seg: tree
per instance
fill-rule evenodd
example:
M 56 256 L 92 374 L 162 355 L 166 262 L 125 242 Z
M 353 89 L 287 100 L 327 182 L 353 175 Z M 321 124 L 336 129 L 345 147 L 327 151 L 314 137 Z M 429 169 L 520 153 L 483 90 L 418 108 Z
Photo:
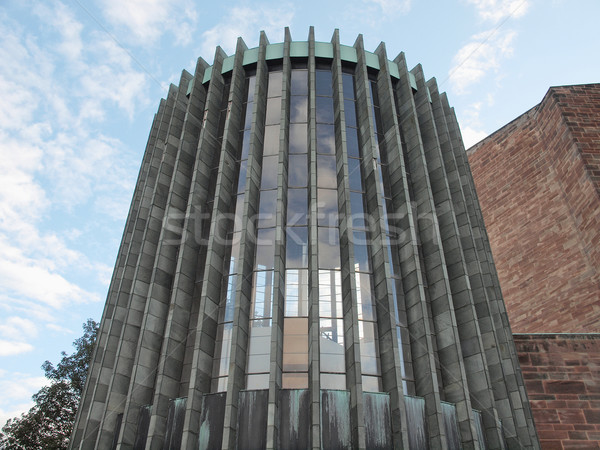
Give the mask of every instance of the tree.
M 35 404 L 30 410 L 19 418 L 10 419 L 1 430 L 0 437 L 0 450 L 18 450 L 67 449 L 71 432 L 84 386 L 88 368 L 98 331 L 98 325 L 93 319 L 89 319 L 83 325 L 84 335 L 73 342 L 76 351 L 71 355 L 61 352 L 62 358 L 56 367 L 49 361 L 45 361 L 42 367 L 50 383 L 32 396 Z

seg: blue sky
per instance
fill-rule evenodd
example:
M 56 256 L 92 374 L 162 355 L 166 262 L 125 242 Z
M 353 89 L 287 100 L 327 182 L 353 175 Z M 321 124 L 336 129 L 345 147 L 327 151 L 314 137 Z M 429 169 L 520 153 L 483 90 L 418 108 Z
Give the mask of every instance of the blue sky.
M 384 40 L 390 60 L 404 50 L 410 68 L 421 62 L 427 78 L 434 76 L 456 110 L 467 148 L 538 103 L 550 86 L 600 82 L 600 2 L 596 0 L 390 0 L 211 2 L 184 0 L 3 0 L 0 4 L 0 264 L 0 424 L 32 406 L 31 396 L 45 383 L 40 365 L 47 359 L 57 363 L 61 351 L 72 352 L 71 342 L 82 334 L 81 324 L 89 317 L 99 321 L 138 170 L 154 113 L 170 82 L 177 83 L 182 69 L 192 72 L 199 55 L 211 64 L 217 44 L 230 54 L 239 35 L 250 48 L 257 45 L 260 30 L 265 30 L 271 43 L 282 42 L 284 26 L 289 26 L 294 40 L 305 40 L 312 24 L 318 41 L 330 41 L 334 28 L 339 28 L 342 43 L 352 45 L 360 32 L 371 52 Z

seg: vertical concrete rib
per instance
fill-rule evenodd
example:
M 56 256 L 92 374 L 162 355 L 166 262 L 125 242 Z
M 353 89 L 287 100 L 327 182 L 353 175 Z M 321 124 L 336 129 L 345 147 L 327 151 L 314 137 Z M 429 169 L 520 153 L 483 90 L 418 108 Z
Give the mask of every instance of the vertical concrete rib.
M 287 211 L 288 171 L 289 122 L 291 71 L 290 49 L 292 40 L 289 28 L 286 27 L 284 41 L 280 135 L 278 174 L 277 210 L 276 215 L 276 243 L 275 250 L 272 323 L 268 404 L 266 449 L 276 449 L 278 445 L 279 417 L 279 395 L 282 384 L 283 350 L 283 342 L 285 303 L 285 266 L 286 254 L 285 221 Z
M 132 375 L 135 368 L 135 354 L 139 349 L 139 341 L 150 285 L 159 236 L 166 205 L 167 196 L 171 182 L 183 120 L 187 103 L 186 92 L 187 85 L 175 88 L 176 91 L 173 110 L 166 133 L 164 144 L 165 148 L 159 165 L 155 188 L 151 196 L 147 223 L 145 228 L 139 257 L 137 262 L 130 302 L 119 347 L 115 370 L 107 403 L 107 410 L 104 416 L 101 431 L 97 445 L 102 448 L 112 442 L 115 431 L 115 423 L 116 415 L 124 410 L 128 393 L 131 388 Z M 120 433 L 119 442 L 123 439 L 133 442 L 135 435 L 124 434 L 124 430 L 130 431 L 122 428 Z
M 237 43 L 228 102 L 228 114 L 220 147 L 217 139 L 220 108 L 210 106 L 220 104 L 223 93 L 224 81 L 220 72 L 225 55 L 219 47 L 216 51 L 207 100 L 211 102 L 207 107 L 200 145 L 209 144 L 206 160 L 203 154 L 205 150 L 201 147 L 199 156 L 204 162 L 197 162 L 194 184 L 194 191 L 190 208 L 204 210 L 202 197 L 208 194 L 210 184 L 205 184 L 213 172 L 207 167 L 218 157 L 218 172 L 212 209 L 205 261 L 197 261 L 198 269 L 193 271 L 195 283 L 192 304 L 198 304 L 198 312 L 190 317 L 189 330 L 187 338 L 185 359 L 190 361 L 189 370 L 184 365 L 182 395 L 187 397 L 182 440 L 182 448 L 196 448 L 198 444 L 198 437 L 202 400 L 202 394 L 210 391 L 218 316 L 223 287 L 223 273 L 225 266 L 228 226 L 237 175 L 236 164 L 239 151 L 239 131 L 242 125 L 243 95 L 245 80 L 243 66 L 243 52 L 247 48 L 240 38 Z M 190 253 L 188 261 L 193 261 L 194 256 Z M 192 223 L 188 221 L 188 226 L 191 231 Z M 191 267 L 187 267 L 192 275 Z
M 94 448 L 100 430 L 107 406 L 108 398 L 115 374 L 117 357 L 123 341 L 123 335 L 130 308 L 134 281 L 141 252 L 143 240 L 146 230 L 152 197 L 158 178 L 158 169 L 163 156 L 168 127 L 172 116 L 177 94 L 177 89 L 171 85 L 165 104 L 164 112 L 161 118 L 149 163 L 148 174 L 143 188 L 131 241 L 120 284 L 116 293 L 118 297 L 115 303 L 115 307 L 103 351 L 98 378 L 84 432 L 84 440 L 81 448 Z M 133 353 L 131 345 L 129 351 Z M 116 419 L 115 413 L 112 420 Z
M 511 448 L 537 448 L 538 442 L 528 401 L 513 341 L 511 336 L 510 327 L 495 268 L 475 188 L 454 111 L 449 105 L 446 96 L 442 94 L 441 99 L 443 105 L 464 191 L 480 263 L 482 270 L 485 287 L 490 300 L 491 313 L 496 329 L 496 335 L 500 356 L 497 373 L 501 373 L 503 377 L 503 382 L 493 384 L 497 410 L 502 422 L 507 444 Z
M 395 310 L 401 306 L 394 304 L 393 288 L 390 284 L 395 282 L 392 278 L 391 261 L 386 250 L 386 245 L 392 246 L 384 231 L 388 228 L 387 219 L 384 215 L 384 192 L 382 192 L 383 180 L 379 179 L 380 173 L 375 169 L 375 165 L 380 163 L 379 149 L 374 137 L 375 119 L 372 115 L 372 99 L 368 93 L 370 89 L 363 38 L 356 44 L 359 67 L 357 74 L 357 88 L 359 100 L 358 115 L 359 123 L 364 123 L 369 132 L 363 134 L 368 141 L 365 146 L 364 158 L 375 163 L 364 166 L 368 171 L 366 178 L 367 211 L 373 225 L 371 231 L 371 239 L 373 270 L 378 326 L 383 389 L 390 395 L 390 410 L 392 422 L 392 438 L 395 448 L 408 448 L 408 430 L 402 378 L 403 362 L 400 357 L 401 351 L 397 337 Z M 393 100 L 393 91 L 385 44 L 381 43 L 374 52 L 378 57 L 380 68 L 377 78 L 378 93 L 385 136 L 391 135 L 389 127 L 398 128 Z
M 73 431 L 70 441 L 69 448 L 73 449 L 78 447 L 82 440 L 83 432 L 90 409 L 95 388 L 102 365 L 103 354 L 110 331 L 111 321 L 115 312 L 119 289 L 123 279 L 125 265 L 130 248 L 144 188 L 148 175 L 152 153 L 158 134 L 158 129 L 165 110 L 166 101 L 161 99 L 157 113 L 155 114 L 135 187 L 134 192 L 117 257 L 113 274 L 110 285 L 97 339 L 82 396 L 82 402 L 77 414 L 75 422 L 76 426 Z
M 396 227 L 407 235 L 405 242 L 400 242 L 400 262 L 404 284 L 404 291 L 409 330 L 411 338 L 411 350 L 414 369 L 416 394 L 425 399 L 425 405 L 430 447 L 434 449 L 447 449 L 446 434 L 444 429 L 437 376 L 436 355 L 433 341 L 434 335 L 427 305 L 428 297 L 425 291 L 426 280 L 422 270 L 423 264 L 420 259 L 416 226 L 418 218 L 414 217 L 411 202 L 418 200 L 409 197 L 409 187 L 406 178 L 406 171 L 410 171 L 412 179 L 416 172 L 411 165 L 404 167 L 403 151 L 398 131 L 394 131 L 396 135 L 389 139 L 386 132 L 386 144 L 388 148 L 390 172 L 394 178 L 391 181 L 393 191 L 403 194 L 395 196 L 393 216 L 397 221 Z M 400 77 L 396 90 L 398 105 L 399 126 L 396 130 L 402 129 L 406 143 L 406 152 L 416 160 L 422 153 L 422 146 L 409 74 L 403 52 L 394 60 L 398 67 Z M 398 172 L 403 176 L 398 180 Z
M 427 82 L 432 104 L 432 110 L 440 142 L 442 159 L 452 202 L 457 236 L 462 254 L 463 268 L 458 268 L 461 277 L 468 276 L 470 287 L 469 293 L 470 299 L 468 305 L 462 306 L 463 312 L 457 311 L 457 321 L 463 345 L 463 355 L 467 371 L 473 407 L 481 411 L 487 444 L 489 448 L 503 448 L 502 432 L 492 390 L 492 375 L 489 370 L 489 360 L 498 361 L 499 357 L 497 347 L 489 344 L 495 342 L 495 333 L 491 321 L 488 302 L 476 253 L 464 194 L 443 107 L 435 78 Z M 455 294 L 455 307 L 458 311 L 456 301 L 457 297 Z M 471 380 L 475 374 L 477 381 Z M 477 343 L 473 348 L 473 342 Z
M 336 29 L 332 38 L 334 56 L 332 64 L 336 157 L 336 164 L 338 195 L 339 221 L 339 237 L 341 262 L 342 296 L 346 377 L 350 392 L 350 421 L 353 446 L 360 449 L 366 448 L 363 400 L 362 377 L 356 284 L 352 215 L 350 204 L 350 190 L 348 160 L 346 144 L 346 128 L 339 35 L 339 30 Z
M 309 134 L 308 138 L 309 166 L 309 271 L 309 311 L 309 375 L 311 442 L 312 450 L 321 449 L 321 429 L 320 410 L 321 406 L 320 383 L 320 353 L 319 330 L 319 298 L 317 216 L 317 176 L 316 129 L 316 72 L 314 28 L 310 26 L 308 40 L 308 48 L 309 52 L 308 65 L 309 92 L 308 97 L 308 114 Z
M 242 222 L 244 227 L 241 233 L 239 262 L 242 276 L 236 279 L 235 300 L 231 346 L 231 358 L 229 368 L 222 449 L 236 449 L 236 440 L 239 392 L 245 388 L 245 376 L 249 335 L 249 325 L 253 272 L 256 242 L 256 224 L 260 194 L 262 153 L 263 149 L 268 77 L 268 69 L 265 58 L 268 41 L 265 34 L 261 32 L 258 55 L 254 101 L 255 105 L 252 117 L 251 138 L 248 156 L 246 186 L 244 201 Z

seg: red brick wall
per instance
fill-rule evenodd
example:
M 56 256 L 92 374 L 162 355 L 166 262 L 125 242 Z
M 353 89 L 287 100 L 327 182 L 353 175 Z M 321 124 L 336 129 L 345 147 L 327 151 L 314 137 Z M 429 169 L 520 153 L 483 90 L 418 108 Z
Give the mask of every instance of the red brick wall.
M 526 335 L 516 334 L 514 338 L 536 426 L 542 449 L 600 449 L 600 334 L 578 335 Z
M 468 154 L 513 332 L 600 332 L 600 84 L 551 88 L 541 103 L 469 150 Z

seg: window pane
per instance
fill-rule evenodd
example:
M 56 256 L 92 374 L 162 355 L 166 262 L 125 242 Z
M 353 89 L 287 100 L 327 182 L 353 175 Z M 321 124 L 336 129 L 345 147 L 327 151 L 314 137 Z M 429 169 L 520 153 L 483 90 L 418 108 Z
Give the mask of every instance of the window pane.
M 320 384 L 321 389 L 346 390 L 346 383 L 345 374 L 333 374 L 321 373 L 320 378 Z
M 341 280 L 341 272 L 338 270 L 319 270 L 319 315 L 322 317 L 335 317 L 339 318 L 343 316 Z
M 242 144 L 242 149 L 240 159 L 243 160 L 247 159 L 250 141 L 250 130 L 245 130 L 243 133 L 242 137 L 243 141 Z
M 335 155 L 335 141 L 334 126 L 326 124 L 317 124 L 317 153 Z
M 269 72 L 268 91 L 267 96 L 272 97 L 281 96 L 282 86 L 282 74 L 281 70 L 276 72 Z
M 334 119 L 333 100 L 331 97 L 316 97 L 316 119 L 317 123 L 334 123 Z
M 238 177 L 237 188 L 237 193 L 239 194 L 243 194 L 245 190 L 246 179 L 247 171 L 247 160 L 244 160 L 240 162 L 240 169 Z
M 328 228 L 320 227 L 318 231 L 318 240 L 319 248 L 318 246 L 319 260 L 319 268 L 338 269 L 341 267 L 340 260 L 339 233 L 337 228 Z
M 252 102 L 254 98 L 254 94 L 256 81 L 256 76 L 252 76 L 248 78 L 247 83 L 247 93 L 248 91 L 247 100 L 248 102 Z
M 287 217 L 287 226 L 298 225 L 306 225 L 307 223 L 308 200 L 307 189 L 290 189 L 288 192 Z
M 337 226 L 338 222 L 338 214 L 337 191 L 332 189 L 317 189 L 317 220 L 319 226 Z
M 354 99 L 355 97 L 354 93 L 353 78 L 352 74 L 344 73 L 342 74 L 343 90 L 343 94 L 344 98 L 349 99 Z
M 273 271 L 260 271 L 254 273 L 253 280 L 251 318 L 253 319 L 270 318 L 272 313 L 273 291 L 273 282 L 274 276 Z
M 239 268 L 238 266 L 241 235 L 241 232 L 238 231 L 230 235 L 229 239 L 231 243 L 230 262 L 229 269 L 229 274 L 236 274 Z
M 308 227 L 288 227 L 286 232 L 287 236 L 286 251 L 286 268 L 304 268 L 308 267 Z
M 347 147 L 348 157 L 354 157 L 358 158 L 361 156 L 359 147 L 358 140 L 357 130 L 353 128 L 346 128 Z
M 237 275 L 232 275 L 227 277 L 227 289 L 225 293 L 225 307 L 223 311 L 222 318 L 222 322 L 229 322 L 233 321 L 234 307 L 235 302 Z
M 304 269 L 291 269 L 286 271 L 286 281 L 285 316 L 306 316 L 308 313 L 308 270 Z
M 358 318 L 360 320 L 367 320 L 376 321 L 376 312 L 371 283 L 371 274 L 357 273 L 355 275 L 357 296 Z
M 368 223 L 368 219 L 365 214 L 364 209 L 363 198 L 363 194 L 358 192 L 350 192 L 350 197 L 352 217 L 352 226 L 356 229 L 365 229 Z
M 332 86 L 332 75 L 330 71 L 316 70 L 316 95 L 331 96 L 333 95 Z
M 361 357 L 378 358 L 378 352 L 376 338 L 377 329 L 375 322 L 367 322 L 360 320 L 358 321 L 359 329 L 359 337 L 360 343 Z
M 263 158 L 262 166 L 261 185 L 261 190 L 276 189 L 278 184 L 277 185 L 278 171 L 278 156 L 267 156 Z
M 380 377 L 368 376 L 362 376 L 363 392 L 382 392 L 382 385 Z
M 291 77 L 291 95 L 308 95 L 308 70 L 292 70 Z
M 349 179 L 350 189 L 353 191 L 357 191 L 362 192 L 363 187 L 362 186 L 361 169 L 361 165 L 362 159 L 348 158 L 348 163 Z
M 279 152 L 279 137 L 280 125 L 271 125 L 265 127 L 265 132 L 263 150 L 263 155 L 277 155 Z
M 308 373 L 282 373 L 282 389 L 304 389 L 308 388 Z
M 274 227 L 276 223 L 276 214 L 277 194 L 277 190 L 271 190 L 267 191 L 261 191 L 260 196 L 258 226 L 260 228 Z
M 362 231 L 354 231 L 353 234 L 354 254 L 355 258 L 355 270 L 363 272 L 370 272 L 370 265 L 368 252 L 367 245 L 368 243 L 366 233 Z
M 293 154 L 296 153 L 307 153 L 308 149 L 307 142 L 308 138 L 307 131 L 307 124 L 303 123 L 299 124 L 290 124 L 289 129 L 289 153 Z
M 221 378 L 216 378 L 212 380 L 211 387 L 211 392 L 215 393 L 216 392 L 225 392 L 227 389 L 227 377 L 219 377 Z
M 234 231 L 240 231 L 242 226 L 243 216 L 244 198 L 244 194 L 238 194 L 235 201 L 236 201 L 234 215 Z
M 264 270 L 273 269 L 274 259 L 275 235 L 275 228 L 269 228 L 267 229 L 259 229 L 257 235 L 256 255 L 255 262 L 255 270 Z
M 253 109 L 254 103 L 250 102 L 246 104 L 245 118 L 244 121 L 244 130 L 249 130 L 251 129 L 253 113 Z
M 267 101 L 266 118 L 266 125 L 279 124 L 281 115 L 281 97 L 277 97 L 273 98 L 269 98 Z
M 288 187 L 306 187 L 308 184 L 308 154 L 301 154 L 299 155 L 289 155 L 288 176 Z
M 283 354 L 283 371 L 288 372 L 303 372 L 308 371 L 308 319 L 304 318 L 285 318 L 284 323 Z
M 303 123 L 307 122 L 307 118 L 308 98 L 304 96 L 291 96 L 290 101 L 290 123 Z
M 335 156 L 325 155 L 317 155 L 317 183 L 318 187 L 325 188 L 337 188 L 336 167 L 336 161 Z
M 346 126 L 351 127 L 357 127 L 356 109 L 355 102 L 351 100 L 344 100 L 344 108 L 345 114 Z
M 255 374 L 247 375 L 246 389 L 251 390 L 268 389 L 269 376 L 268 372 L 264 374 Z

